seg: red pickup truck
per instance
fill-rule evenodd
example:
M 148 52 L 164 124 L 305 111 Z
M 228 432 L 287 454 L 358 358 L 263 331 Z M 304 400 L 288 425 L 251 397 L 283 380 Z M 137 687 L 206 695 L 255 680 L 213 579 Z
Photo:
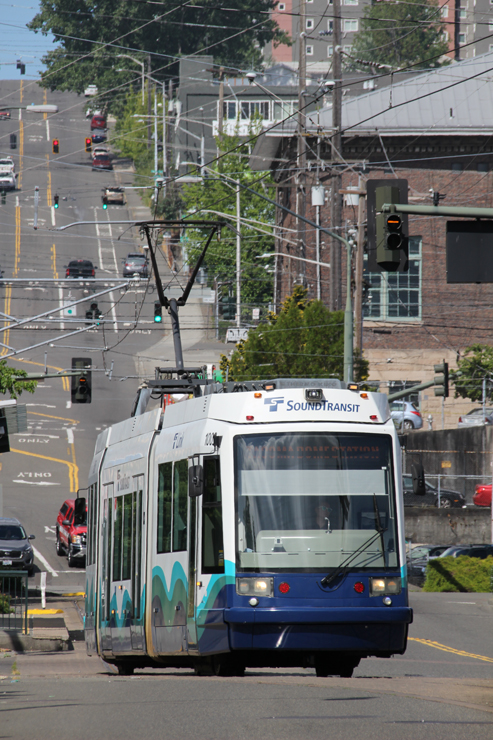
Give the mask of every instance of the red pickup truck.
M 86 551 L 87 525 L 87 508 L 85 499 L 67 499 L 63 504 L 57 516 L 56 527 L 56 551 L 59 556 L 66 554 L 68 559 L 68 566 L 73 567 L 76 565 L 85 563 Z

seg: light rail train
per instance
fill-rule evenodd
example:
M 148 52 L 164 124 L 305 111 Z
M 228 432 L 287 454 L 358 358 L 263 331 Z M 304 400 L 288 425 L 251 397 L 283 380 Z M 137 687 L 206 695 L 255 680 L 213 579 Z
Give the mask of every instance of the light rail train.
M 198 674 L 242 675 L 247 667 L 314 667 L 318 676 L 335 675 L 350 676 L 363 657 L 404 654 L 412 611 L 408 606 L 400 445 L 385 394 L 365 392 L 336 380 L 292 379 L 220 384 L 183 371 L 176 381 L 158 379 L 150 384 L 155 392 L 169 393 L 174 381 L 186 395 L 183 401 L 132 417 L 105 430 L 98 437 L 89 477 L 85 635 L 88 654 L 98 654 L 125 675 L 143 667 L 193 667 Z

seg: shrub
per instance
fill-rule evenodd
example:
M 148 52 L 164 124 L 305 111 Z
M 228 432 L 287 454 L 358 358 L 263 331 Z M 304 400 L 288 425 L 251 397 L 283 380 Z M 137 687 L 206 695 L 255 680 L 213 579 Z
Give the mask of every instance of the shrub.
M 10 605 L 10 596 L 6 594 L 1 594 L 0 592 L 0 614 L 5 614 L 10 613 L 11 610 Z
M 427 562 L 426 577 L 423 590 L 427 592 L 466 592 L 487 593 L 492 591 L 492 579 L 493 557 L 491 556 L 483 560 L 465 556 L 455 557 L 436 558 Z

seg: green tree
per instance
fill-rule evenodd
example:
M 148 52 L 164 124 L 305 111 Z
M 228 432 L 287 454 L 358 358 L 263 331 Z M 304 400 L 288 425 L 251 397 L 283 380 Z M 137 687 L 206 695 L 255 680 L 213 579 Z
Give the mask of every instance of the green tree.
M 282 305 L 279 314 L 270 313 L 268 323 L 249 331 L 248 339 L 238 344 L 229 361 L 223 354 L 221 362 L 221 372 L 225 379 L 227 371 L 229 380 L 241 381 L 273 377 L 316 377 L 320 378 L 343 377 L 344 315 L 342 311 L 331 312 L 321 301 L 307 301 L 307 290 L 299 285 Z M 359 357 L 355 357 L 355 380 L 365 380 L 368 375 L 368 362 Z
M 27 377 L 27 373 L 25 371 L 15 369 L 7 365 L 6 360 L 0 360 L 0 394 L 4 395 L 9 393 L 11 398 L 16 399 L 25 391 L 33 394 L 37 386 L 37 381 L 24 380 L 22 379 Z
M 445 61 L 439 59 L 448 52 L 448 44 L 443 38 L 444 27 L 441 20 L 440 4 L 435 0 L 407 0 L 403 3 L 398 2 L 378 2 L 367 6 L 361 21 L 361 30 L 355 37 L 351 52 L 353 56 L 394 68 L 410 65 L 427 68 L 440 66 Z
M 289 38 L 268 15 L 276 4 L 276 0 L 229 0 L 225 9 L 215 0 L 203 0 L 199 3 L 177 3 L 173 0 L 162 0 L 158 3 L 136 0 L 40 0 L 40 11 L 27 26 L 32 30 L 45 34 L 52 33 L 59 45 L 42 59 L 47 68 L 40 83 L 49 89 L 70 90 L 81 93 L 89 82 L 97 84 L 101 90 L 112 89 L 136 76 L 132 72 L 115 74 L 115 68 L 135 68 L 130 60 L 116 58 L 129 49 L 132 56 L 141 51 L 144 59 L 148 53 L 156 54 L 152 66 L 165 79 L 177 72 L 173 67 L 179 57 L 203 52 L 212 53 L 217 63 L 224 63 L 239 68 L 257 66 L 262 62 L 261 49 L 268 43 L 290 43 Z
M 489 399 L 493 398 L 493 347 L 488 345 L 474 344 L 467 348 L 464 352 L 463 356 L 457 361 L 457 371 L 452 372 L 450 376 L 455 385 L 455 397 L 467 398 L 473 401 L 481 401 L 483 390 L 483 379 L 486 378 L 486 398 Z
M 198 217 L 213 220 L 225 220 L 236 229 L 236 186 L 221 176 L 226 176 L 270 198 L 276 198 L 271 176 L 259 179 L 259 174 L 251 170 L 248 164 L 248 146 L 239 146 L 239 137 L 223 135 L 218 142 L 221 153 L 236 148 L 235 152 L 222 157 L 214 166 L 213 172 L 206 171 L 203 182 L 184 187 L 182 195 L 185 209 L 191 221 L 196 213 Z M 275 221 L 275 207 L 246 190 L 240 188 L 240 215 L 242 219 L 249 219 L 250 223 L 241 221 L 241 300 L 246 316 L 249 307 L 265 307 L 272 300 L 273 282 L 269 259 L 261 259 L 260 255 L 274 251 L 274 239 L 272 225 Z M 205 257 L 209 283 L 212 287 L 215 277 L 223 286 L 223 293 L 235 293 L 236 267 L 236 237 L 233 232 L 223 229 L 220 242 L 212 242 Z M 191 230 L 187 233 L 188 243 L 188 263 L 193 266 L 203 246 L 207 231 Z M 230 214 L 230 218 L 225 218 L 219 213 Z

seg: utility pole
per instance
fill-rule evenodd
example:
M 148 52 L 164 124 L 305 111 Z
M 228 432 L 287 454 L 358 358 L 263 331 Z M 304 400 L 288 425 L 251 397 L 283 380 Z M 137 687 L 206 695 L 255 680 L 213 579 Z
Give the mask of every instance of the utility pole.
M 151 117 L 152 113 L 151 88 L 151 83 L 149 78 L 151 75 L 151 56 L 152 55 L 148 54 L 147 61 L 148 70 L 147 89 L 147 113 L 148 117 L 147 130 L 147 147 L 150 151 L 152 139 Z
M 218 114 L 218 133 L 221 135 L 223 132 L 224 106 L 224 67 L 221 66 L 219 69 L 219 98 L 218 107 L 219 105 Z
M 240 212 L 240 182 L 237 180 L 236 199 L 236 228 L 237 232 L 236 237 L 236 322 L 237 328 L 241 328 L 241 236 L 240 231 L 241 227 Z
M 298 143 L 297 170 L 295 178 L 297 189 L 297 212 L 304 217 L 306 210 L 306 148 L 305 127 L 305 116 L 303 110 L 305 106 L 306 80 L 306 0 L 300 0 L 299 11 L 299 63 L 298 86 Z M 297 219 L 297 237 L 299 256 L 304 259 L 306 255 L 305 243 L 306 227 L 302 220 Z M 305 284 L 306 264 L 302 262 L 300 270 L 303 285 Z
M 331 141 L 332 145 L 332 187 L 331 210 L 331 229 L 338 233 L 341 226 L 342 210 L 342 197 L 339 192 L 341 188 L 341 175 L 336 166 L 340 159 L 341 145 L 342 66 L 341 59 L 341 5 L 340 0 L 333 0 L 333 42 L 332 71 L 334 82 L 332 97 L 332 122 L 333 132 Z M 341 246 L 338 240 L 332 239 L 330 254 L 331 273 L 330 288 L 330 310 L 340 310 L 342 302 L 341 277 Z
M 359 191 L 358 208 L 357 235 L 357 245 L 355 265 L 355 300 L 354 304 L 355 308 L 354 318 L 355 336 L 355 348 L 361 355 L 363 340 L 363 312 L 362 305 L 363 283 L 364 250 L 365 232 L 364 226 L 365 218 L 365 208 L 364 181 L 360 175 L 358 187 Z

